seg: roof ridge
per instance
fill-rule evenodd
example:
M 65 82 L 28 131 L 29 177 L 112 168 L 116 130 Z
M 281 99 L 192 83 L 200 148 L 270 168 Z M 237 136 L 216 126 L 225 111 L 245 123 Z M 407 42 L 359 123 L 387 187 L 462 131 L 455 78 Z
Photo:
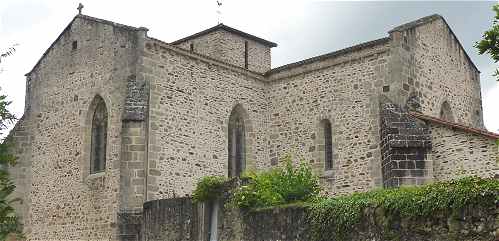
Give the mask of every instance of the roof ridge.
M 331 52 L 325 54 L 319 55 L 298 61 L 283 65 L 272 69 L 266 72 L 265 75 L 268 75 L 280 72 L 284 70 L 292 68 L 322 60 L 328 58 L 337 56 L 342 54 L 347 53 L 367 47 L 383 43 L 390 40 L 390 36 L 381 38 L 365 42 L 351 46 Z
M 112 21 L 91 16 L 82 14 L 79 14 L 74 17 L 76 18 L 80 18 L 84 19 L 101 23 L 105 24 L 110 25 L 121 28 L 125 28 L 133 30 L 145 30 L 147 31 L 148 29 L 144 27 L 136 27 L 119 23 Z
M 197 37 L 205 35 L 220 29 L 233 33 L 234 33 L 261 43 L 267 46 L 272 47 L 277 47 L 277 44 L 273 42 L 264 39 L 248 33 L 242 31 L 228 26 L 222 23 L 220 23 L 212 27 L 193 34 L 183 38 L 177 40 L 170 43 L 171 44 L 175 45 L 186 41 Z

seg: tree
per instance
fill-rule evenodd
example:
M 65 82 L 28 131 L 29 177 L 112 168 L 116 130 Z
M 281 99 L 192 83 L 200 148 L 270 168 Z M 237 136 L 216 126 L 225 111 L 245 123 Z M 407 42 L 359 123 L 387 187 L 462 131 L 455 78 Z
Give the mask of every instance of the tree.
M 0 240 L 5 240 L 9 234 L 14 234 L 21 235 L 20 224 L 12 206 L 13 203 L 19 201 L 18 199 L 13 199 L 10 197 L 15 188 L 15 186 L 11 179 L 10 180 L 8 169 L 14 165 L 16 159 L 9 150 L 10 144 L 8 141 L 2 140 L 0 144 Z M 11 102 L 6 99 L 7 95 L 0 95 L 0 131 L 4 130 L 11 124 L 13 124 L 16 118 L 7 108 Z M 12 47 L 11 46 L 8 50 L 0 54 L 0 64 L 2 59 L 13 54 L 16 48 Z
M 487 30 L 483 35 L 483 39 L 477 42 L 473 45 L 478 49 L 480 55 L 487 53 L 491 55 L 492 59 L 497 63 L 499 60 L 499 4 L 495 4 L 492 8 L 496 15 L 495 15 L 491 29 Z M 499 80 L 499 69 L 496 69 L 493 75 Z

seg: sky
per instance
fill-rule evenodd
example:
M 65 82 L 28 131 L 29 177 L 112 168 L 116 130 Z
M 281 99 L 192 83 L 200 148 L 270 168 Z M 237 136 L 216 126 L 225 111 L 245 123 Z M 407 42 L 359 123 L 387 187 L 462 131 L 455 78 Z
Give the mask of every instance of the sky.
M 444 17 L 481 73 L 481 82 L 485 125 L 488 130 L 499 133 L 499 110 L 496 104 L 499 103 L 499 84 L 491 74 L 497 66 L 487 55 L 479 55 L 473 45 L 492 24 L 494 14 L 491 8 L 495 1 L 346 1 L 240 0 L 221 0 L 222 6 L 218 15 L 216 0 L 162 0 L 117 0 L 0 0 L 0 52 L 17 43 L 17 52 L 0 63 L 0 93 L 7 95 L 12 102 L 10 110 L 21 118 L 24 107 L 25 81 L 24 74 L 28 72 L 77 13 L 77 8 L 79 1 L 84 5 L 83 14 L 137 27 L 147 27 L 149 36 L 170 42 L 216 25 L 219 20 L 227 25 L 277 43 L 278 47 L 272 49 L 272 67 L 277 67 L 285 64 L 348 47 L 360 43 L 388 36 L 388 31 L 394 27 L 431 14 L 438 13 Z

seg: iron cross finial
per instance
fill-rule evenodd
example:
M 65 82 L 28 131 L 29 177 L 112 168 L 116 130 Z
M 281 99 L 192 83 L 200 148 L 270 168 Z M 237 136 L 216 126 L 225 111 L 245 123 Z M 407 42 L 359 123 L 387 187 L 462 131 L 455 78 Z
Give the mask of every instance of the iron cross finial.
M 79 15 L 80 14 L 82 14 L 82 10 L 84 7 L 82 3 L 79 3 L 78 7 L 77 7 Z

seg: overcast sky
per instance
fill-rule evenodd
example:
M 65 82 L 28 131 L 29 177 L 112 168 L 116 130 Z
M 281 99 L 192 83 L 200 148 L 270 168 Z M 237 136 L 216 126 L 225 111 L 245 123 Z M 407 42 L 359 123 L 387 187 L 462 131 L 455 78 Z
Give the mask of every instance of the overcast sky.
M 281 65 L 344 48 L 363 42 L 387 36 L 387 32 L 395 26 L 435 13 L 441 14 L 447 21 L 470 56 L 481 72 L 481 80 L 485 125 L 491 131 L 499 132 L 499 88 L 498 84 L 491 75 L 496 66 L 488 56 L 479 56 L 473 45 L 490 26 L 494 15 L 490 8 L 496 2 L 476 1 L 471 2 L 457 1 L 443 1 L 439 2 L 427 1 L 391 1 L 385 2 L 373 1 L 369 2 L 355 1 L 350 2 L 320 1 L 222 0 L 222 22 L 227 25 L 277 43 L 278 47 L 272 49 L 272 68 Z M 77 13 L 76 7 L 80 1 L 85 6 L 83 10 L 84 14 L 137 27 L 143 26 L 149 29 L 148 35 L 169 42 L 208 28 L 217 24 L 217 7 L 216 0 L 139 1 L 123 0 L 116 1 L 104 0 L 0 0 L 0 51 L 15 43 L 19 44 L 15 55 L 6 59 L 0 65 L 3 71 L 0 75 L 0 86 L 13 102 L 11 110 L 20 117 L 24 107 L 25 81 L 24 74 L 30 70 L 45 51 Z

